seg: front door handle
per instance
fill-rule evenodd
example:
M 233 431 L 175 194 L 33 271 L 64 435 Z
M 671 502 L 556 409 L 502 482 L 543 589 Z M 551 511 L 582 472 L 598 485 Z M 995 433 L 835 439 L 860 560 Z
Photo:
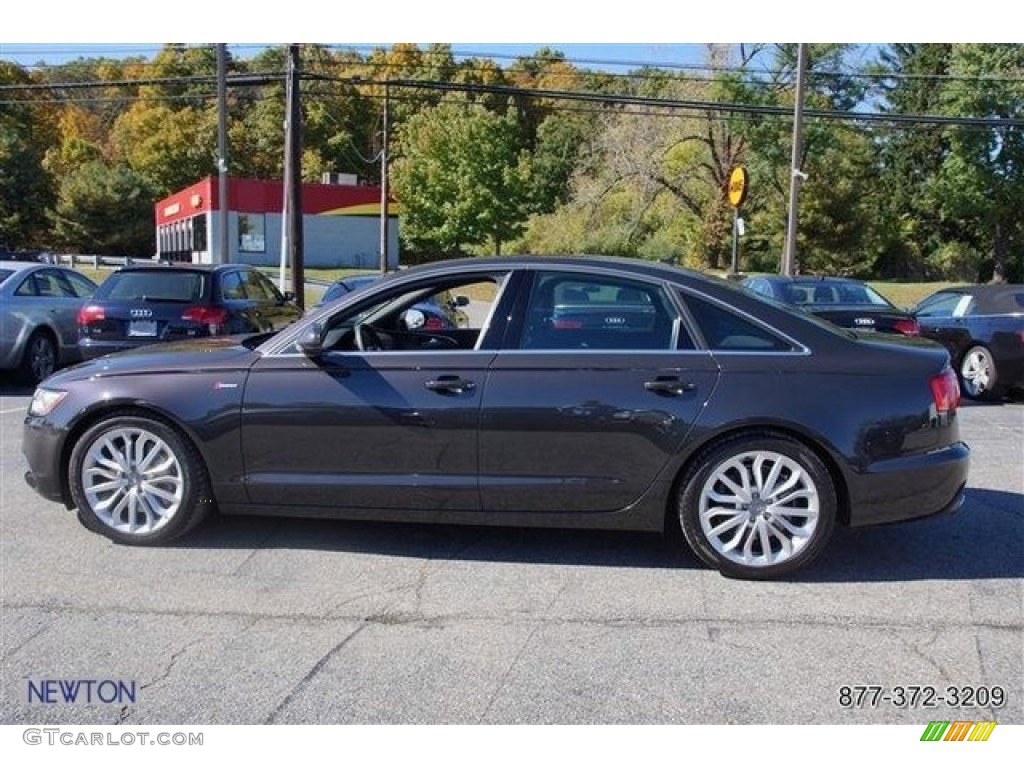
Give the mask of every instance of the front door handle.
M 692 391 L 697 387 L 694 383 L 681 381 L 678 377 L 672 376 L 659 376 L 655 380 L 645 382 L 645 390 L 659 394 L 678 396 L 688 392 Z
M 473 390 L 476 386 L 474 382 L 466 380 L 458 376 L 453 375 L 449 375 L 429 380 L 425 383 L 425 387 L 430 390 L 435 392 L 460 394 L 464 392 Z

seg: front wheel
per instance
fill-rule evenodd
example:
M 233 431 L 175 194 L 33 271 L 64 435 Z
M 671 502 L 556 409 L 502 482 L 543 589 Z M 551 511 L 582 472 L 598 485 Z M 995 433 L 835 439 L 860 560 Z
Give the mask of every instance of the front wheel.
M 789 438 L 751 434 L 742 435 L 710 448 L 699 457 L 683 480 L 678 497 L 679 521 L 686 541 L 702 561 L 729 576 L 753 579 L 765 579 L 784 575 L 807 565 L 825 548 L 834 527 L 837 508 L 836 492 L 830 474 L 821 461 L 809 448 Z
M 175 430 L 163 422 L 137 415 L 115 414 L 98 423 L 83 434 L 73 449 L 69 467 L 69 485 L 82 522 L 86 527 L 119 543 L 137 545 L 159 545 L 168 542 L 190 530 L 202 520 L 213 503 L 206 474 L 197 450 Z
M 968 349 L 961 360 L 959 369 L 961 389 L 964 395 L 971 399 L 997 399 L 1001 394 L 998 375 L 995 361 L 990 351 L 985 347 L 978 345 Z

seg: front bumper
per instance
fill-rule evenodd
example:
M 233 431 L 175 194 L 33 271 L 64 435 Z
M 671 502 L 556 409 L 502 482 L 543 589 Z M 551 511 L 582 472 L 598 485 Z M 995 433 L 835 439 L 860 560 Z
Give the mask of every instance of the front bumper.
M 61 465 L 61 459 L 65 433 L 54 428 L 42 417 L 30 417 L 26 418 L 23 429 L 22 450 L 30 468 L 25 474 L 25 479 L 29 486 L 46 499 L 64 504 L 71 508 L 70 500 L 67 496 Z

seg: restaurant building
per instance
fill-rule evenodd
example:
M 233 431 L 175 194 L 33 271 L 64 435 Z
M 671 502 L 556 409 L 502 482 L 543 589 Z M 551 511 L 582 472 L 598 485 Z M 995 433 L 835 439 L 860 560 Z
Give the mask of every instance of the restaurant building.
M 157 258 L 166 261 L 205 263 L 237 262 L 271 266 L 279 266 L 282 246 L 284 182 L 229 178 L 227 200 L 228 252 L 226 260 L 219 252 L 219 179 L 210 176 L 157 202 L 155 207 Z M 380 187 L 357 184 L 355 177 L 345 174 L 325 174 L 322 184 L 303 183 L 301 192 L 303 215 L 303 257 L 305 266 L 329 268 L 345 267 L 374 269 L 380 267 Z M 388 268 L 395 269 L 398 264 L 398 222 L 397 207 L 393 200 L 388 205 Z

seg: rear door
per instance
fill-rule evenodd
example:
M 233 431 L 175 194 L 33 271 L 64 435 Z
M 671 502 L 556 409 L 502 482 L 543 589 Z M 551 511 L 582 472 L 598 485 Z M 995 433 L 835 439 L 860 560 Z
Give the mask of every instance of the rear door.
M 590 275 L 584 280 L 572 271 L 537 271 L 519 305 L 526 308 L 519 336 L 495 356 L 483 395 L 480 436 L 481 494 L 484 509 L 497 512 L 607 512 L 623 509 L 639 499 L 681 445 L 716 384 L 719 369 L 709 353 L 695 349 L 672 299 L 660 283 Z

